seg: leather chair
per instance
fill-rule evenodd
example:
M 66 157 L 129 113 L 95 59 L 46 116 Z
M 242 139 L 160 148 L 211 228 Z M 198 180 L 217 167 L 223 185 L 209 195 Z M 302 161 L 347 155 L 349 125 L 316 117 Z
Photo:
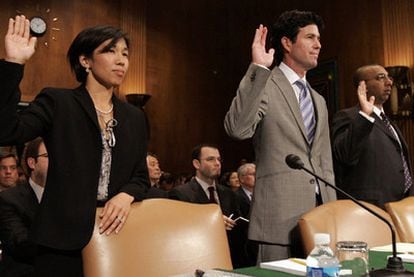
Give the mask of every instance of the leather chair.
M 392 240 L 391 233 L 387 224 L 350 200 L 336 200 L 314 208 L 302 216 L 299 220 L 299 228 L 303 243 L 305 254 L 308 255 L 314 247 L 314 233 L 329 233 L 331 237 L 330 248 L 336 250 L 336 242 L 341 241 L 362 241 L 367 242 L 369 248 L 384 245 L 391 244 Z M 388 220 L 393 225 L 390 217 L 385 211 L 374 205 L 361 201 L 370 208 Z
M 410 243 L 414 242 L 414 196 L 408 197 L 403 199 L 399 201 L 391 202 L 385 204 L 385 209 L 390 215 L 395 226 L 399 236 L 402 242 L 410 242 Z
M 221 211 L 217 204 L 195 204 L 166 199 L 150 199 L 132 204 L 129 216 L 122 230 L 116 235 L 100 235 L 98 231 L 98 218 L 101 208 L 98 208 L 94 231 L 91 240 L 82 252 L 84 273 L 84 277 L 91 277 L 168 276 L 185 273 L 194 273 L 196 269 L 206 270 L 216 268 L 231 270 L 232 266 L 226 232 Z

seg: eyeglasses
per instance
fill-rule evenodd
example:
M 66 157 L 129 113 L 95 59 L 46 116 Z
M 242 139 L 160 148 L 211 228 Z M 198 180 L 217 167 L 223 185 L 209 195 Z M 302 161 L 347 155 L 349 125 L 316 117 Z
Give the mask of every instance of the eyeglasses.
M 380 73 L 378 74 L 377 75 L 377 76 L 371 79 L 367 79 L 366 81 L 372 80 L 375 79 L 375 80 L 385 82 L 386 78 L 387 79 L 392 82 L 393 82 L 393 77 L 390 76 L 384 73 Z
M 39 154 L 35 157 L 43 157 L 48 158 L 48 153 L 41 153 L 43 154 Z
M 199 160 L 204 160 L 208 162 L 218 161 L 218 162 L 222 163 L 223 161 L 224 160 L 220 157 L 206 157 L 208 158 L 201 159 Z

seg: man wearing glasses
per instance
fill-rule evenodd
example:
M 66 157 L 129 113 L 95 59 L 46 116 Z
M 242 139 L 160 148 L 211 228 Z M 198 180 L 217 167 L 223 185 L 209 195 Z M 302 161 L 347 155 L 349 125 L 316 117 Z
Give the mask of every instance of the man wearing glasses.
M 411 163 L 406 142 L 397 126 L 391 122 L 384 112 L 383 105 L 390 97 L 393 81 L 384 68 L 379 65 L 366 65 L 357 69 L 354 75 L 354 84 L 357 89 L 359 104 L 351 108 L 339 111 L 333 118 L 333 153 L 337 185 L 358 199 L 363 200 L 383 208 L 386 202 L 395 201 L 414 194 Z M 338 194 L 338 198 L 343 196 Z
M 0 271 L 0 276 L 32 276 L 33 272 L 32 262 L 36 252 L 36 248 L 29 238 L 29 231 L 41 200 L 46 180 L 48 165 L 48 154 L 42 139 L 38 138 L 27 144 L 24 155 L 25 167 L 28 178 L 28 182 L 14 187 L 0 193 L 0 239 L 3 249 L 3 259 Z

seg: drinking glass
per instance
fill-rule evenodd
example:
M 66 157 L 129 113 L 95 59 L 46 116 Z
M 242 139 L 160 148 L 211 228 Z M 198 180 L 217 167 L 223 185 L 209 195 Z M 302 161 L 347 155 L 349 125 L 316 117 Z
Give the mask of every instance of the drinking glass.
M 336 243 L 336 255 L 340 263 L 340 276 L 368 276 L 369 271 L 368 268 L 368 250 L 366 242 L 358 241 L 340 241 Z

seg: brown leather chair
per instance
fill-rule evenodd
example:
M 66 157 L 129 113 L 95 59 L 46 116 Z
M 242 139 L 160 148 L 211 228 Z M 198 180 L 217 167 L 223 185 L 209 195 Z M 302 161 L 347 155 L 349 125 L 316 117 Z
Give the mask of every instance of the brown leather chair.
M 330 245 L 331 249 L 335 250 L 337 241 L 363 241 L 367 242 L 369 248 L 384 245 L 391 244 L 391 234 L 388 225 L 350 200 L 336 200 L 316 207 L 302 216 L 299 221 L 299 228 L 302 238 L 304 246 L 304 250 L 306 255 L 310 253 L 314 246 L 314 233 L 329 233 L 331 237 L 331 241 Z M 393 226 L 390 216 L 383 210 L 378 207 L 368 203 L 362 202 L 367 206 L 388 220 Z
M 412 196 L 403 199 L 399 201 L 391 202 L 385 204 L 386 211 L 389 213 L 395 226 L 399 236 L 402 242 L 414 242 L 414 197 Z
M 94 230 L 90 243 L 82 250 L 84 273 L 85 277 L 169 276 L 184 273 L 194 273 L 196 269 L 206 270 L 216 268 L 231 270 L 232 266 L 225 228 L 221 211 L 217 204 L 195 204 L 166 199 L 149 199 L 132 205 L 128 219 L 119 234 L 107 236 L 99 234 L 97 226 L 99 221 L 97 216 Z M 102 210 L 98 208 L 97 214 Z

